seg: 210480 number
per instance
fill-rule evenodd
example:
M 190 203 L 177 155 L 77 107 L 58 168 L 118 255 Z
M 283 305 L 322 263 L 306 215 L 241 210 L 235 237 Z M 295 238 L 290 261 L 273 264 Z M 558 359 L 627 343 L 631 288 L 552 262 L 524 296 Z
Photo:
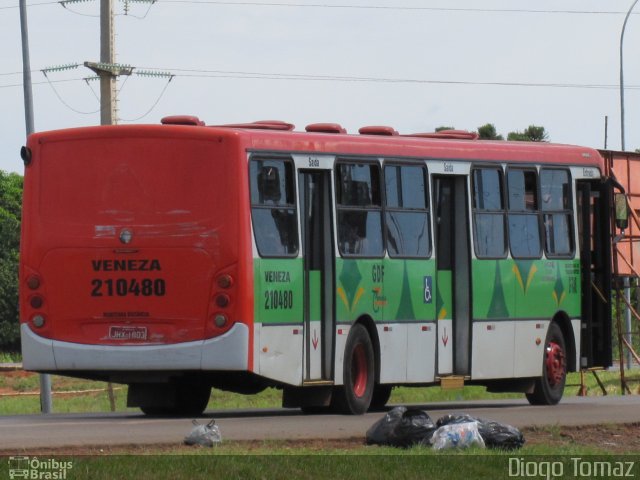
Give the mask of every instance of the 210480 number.
M 264 306 L 264 310 L 283 309 L 293 309 L 293 293 L 291 290 L 283 291 L 271 290 L 264 292 L 264 299 L 265 297 Z
M 92 287 L 92 291 L 91 296 L 95 297 L 110 296 L 119 296 L 121 297 L 130 295 L 135 296 L 164 296 L 166 292 L 166 287 L 165 280 L 161 279 L 109 279 L 105 280 L 95 279 L 91 281 Z

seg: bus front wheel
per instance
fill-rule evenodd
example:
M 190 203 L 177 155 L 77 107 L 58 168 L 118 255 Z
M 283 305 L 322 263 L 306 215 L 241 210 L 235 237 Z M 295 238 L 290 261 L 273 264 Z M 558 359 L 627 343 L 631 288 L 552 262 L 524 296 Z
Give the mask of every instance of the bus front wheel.
M 375 374 L 374 351 L 370 337 L 365 327 L 360 324 L 356 324 L 350 330 L 345 347 L 343 369 L 343 386 L 337 388 L 332 399 L 335 407 L 342 412 L 350 414 L 363 414 L 368 410 L 372 400 Z
M 543 355 L 543 363 L 542 376 L 536 380 L 533 393 L 527 394 L 527 398 L 530 404 L 535 405 L 555 405 L 561 400 L 565 386 L 567 369 L 566 346 L 563 334 L 558 324 L 554 322 L 552 322 L 547 333 Z

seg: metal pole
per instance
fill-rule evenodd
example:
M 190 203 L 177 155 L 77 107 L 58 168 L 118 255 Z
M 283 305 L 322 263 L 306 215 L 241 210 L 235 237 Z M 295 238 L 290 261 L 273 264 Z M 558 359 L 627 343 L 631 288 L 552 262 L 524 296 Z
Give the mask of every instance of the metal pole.
M 33 102 L 28 39 L 27 13 L 26 8 L 26 0 L 20 0 L 19 5 L 21 32 L 22 48 L 23 70 L 23 83 L 25 110 L 25 122 L 27 136 L 35 131 L 34 125 Z M 52 409 L 51 382 L 51 378 L 49 374 L 40 374 L 40 398 L 41 412 L 46 414 L 51 413 Z
M 625 337 L 629 344 L 633 346 L 632 339 L 632 326 L 631 311 L 629 307 L 625 305 L 625 331 L 626 329 Z M 631 304 L 631 286 L 630 277 L 624 277 L 624 294 L 627 301 L 630 306 Z M 626 354 L 627 368 L 629 371 L 632 367 L 632 356 L 631 352 L 628 348 Z
M 26 134 L 29 135 L 34 132 L 33 103 L 32 88 L 29 52 L 27 19 L 26 4 L 26 0 L 20 0 L 19 5 L 21 28 L 22 48 L 23 70 L 23 84 L 25 111 Z
M 624 100 L 624 87 L 623 64 L 623 43 L 626 26 L 631 13 L 636 4 L 639 0 L 635 0 L 626 15 L 623 25 L 620 38 L 620 102 L 621 124 L 621 150 L 625 152 L 625 123 Z
M 607 149 L 608 139 L 608 116 L 605 116 L 604 135 L 604 147 L 605 151 Z

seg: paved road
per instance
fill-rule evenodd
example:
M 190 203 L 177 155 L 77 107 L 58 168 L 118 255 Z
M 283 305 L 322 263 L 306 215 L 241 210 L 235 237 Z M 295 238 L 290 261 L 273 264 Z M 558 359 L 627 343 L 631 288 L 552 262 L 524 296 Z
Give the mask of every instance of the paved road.
M 16 450 L 43 447 L 123 445 L 131 444 L 181 443 L 184 437 L 192 428 L 191 419 L 163 418 L 149 418 L 137 413 L 110 413 L 106 414 L 67 414 L 0 416 L 0 450 Z M 523 400 L 507 400 L 421 405 L 434 420 L 447 413 L 462 412 L 520 427 L 524 426 L 600 424 L 640 422 L 640 395 L 616 397 L 569 397 L 556 407 L 531 407 Z M 322 415 L 303 415 L 299 410 L 276 409 L 234 411 L 209 411 L 198 420 L 203 423 L 214 417 L 225 440 L 296 439 L 333 439 L 364 436 L 367 430 L 384 412 L 375 412 L 360 416 Z

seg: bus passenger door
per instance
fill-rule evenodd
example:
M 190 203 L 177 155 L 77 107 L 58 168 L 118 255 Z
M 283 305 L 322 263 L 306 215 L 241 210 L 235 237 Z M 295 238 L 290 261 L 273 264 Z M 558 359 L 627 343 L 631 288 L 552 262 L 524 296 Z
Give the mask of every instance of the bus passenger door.
M 302 248 L 304 269 L 304 316 L 303 383 L 316 383 L 320 381 L 328 381 L 333 379 L 334 335 L 335 330 L 334 283 L 334 261 L 331 186 L 331 171 L 316 170 L 299 172 L 299 186 Z
M 436 304 L 438 351 L 438 376 L 457 375 L 466 376 L 470 374 L 471 332 L 470 293 L 471 289 L 470 270 L 470 250 L 467 205 L 467 191 L 466 176 L 434 176 L 434 185 L 436 269 Z
M 582 331 L 580 362 L 580 368 L 607 367 L 612 364 L 611 325 L 611 307 L 608 300 L 611 289 L 611 252 L 610 185 L 604 182 L 588 181 L 577 181 L 578 196 L 578 240 L 581 261 L 582 303 Z

